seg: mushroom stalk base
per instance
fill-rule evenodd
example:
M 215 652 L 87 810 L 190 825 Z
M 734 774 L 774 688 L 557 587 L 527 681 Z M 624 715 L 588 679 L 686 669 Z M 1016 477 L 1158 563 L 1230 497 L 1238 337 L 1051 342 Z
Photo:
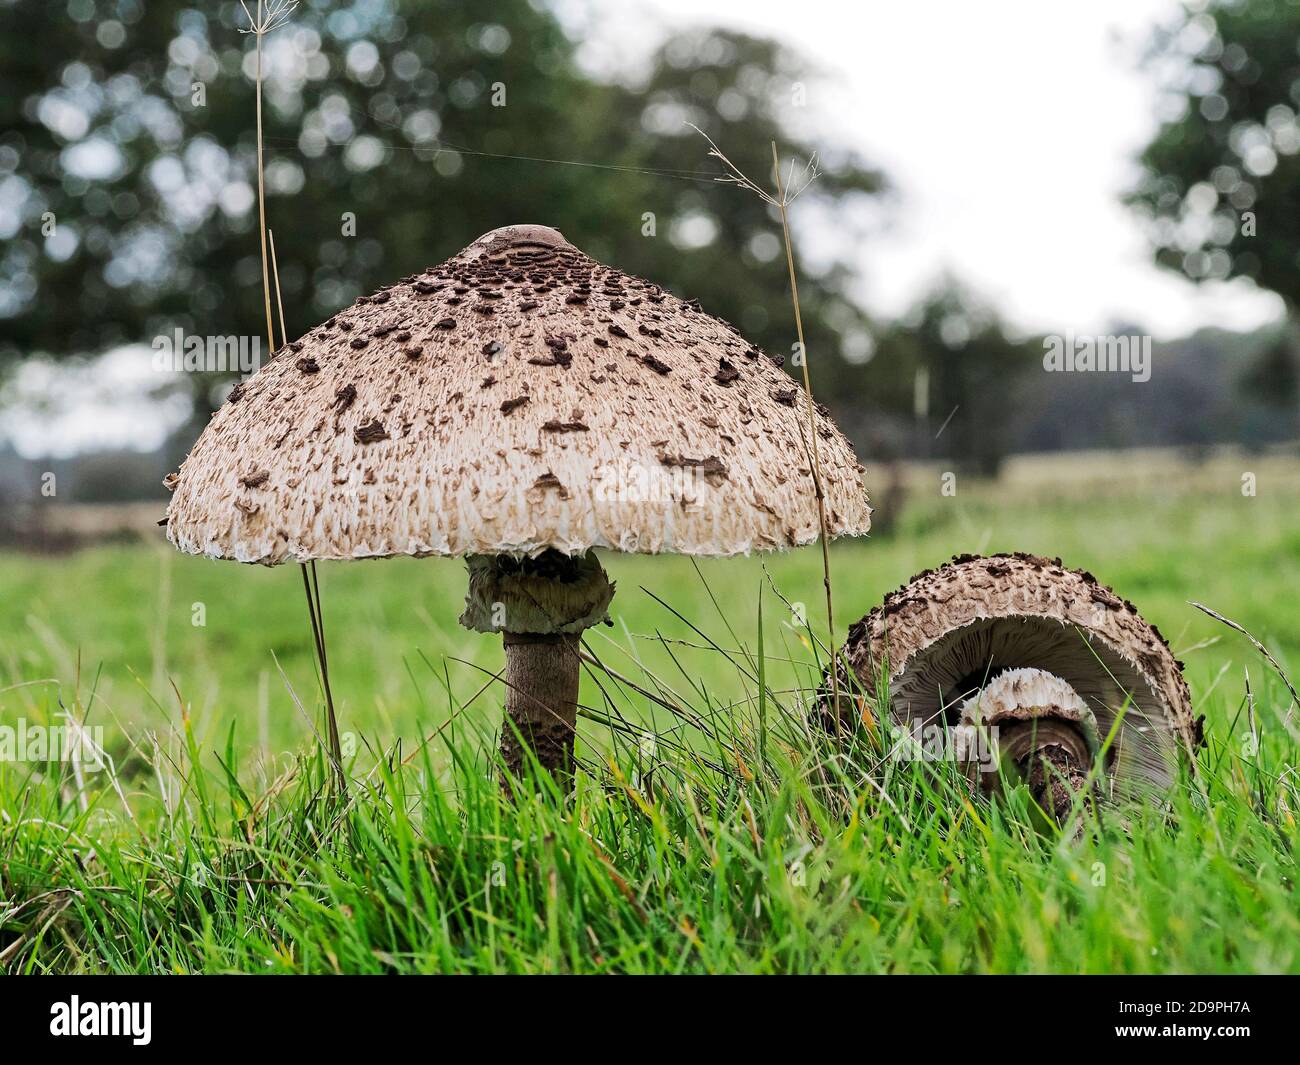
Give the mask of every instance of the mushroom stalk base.
M 507 693 L 501 743 L 501 753 L 505 767 L 512 777 L 521 778 L 532 769 L 529 751 L 541 768 L 561 778 L 571 777 L 574 767 L 574 743 L 576 732 L 576 708 L 579 685 L 579 636 L 523 636 L 506 633 L 504 639 Z
M 1022 768 L 1031 794 L 1040 807 L 1049 813 L 1058 824 L 1063 823 L 1072 811 L 1077 797 L 1084 792 L 1087 785 L 1088 767 L 1078 763 L 1065 747 L 1049 745 L 1036 751 L 1037 756 Z
M 1003 752 L 1014 765 L 1037 804 L 1059 824 L 1064 822 L 1074 808 L 1077 797 L 1086 790 L 1092 759 L 1085 739 L 1073 723 L 1053 718 L 1042 718 L 1019 722 L 1003 727 L 1001 742 Z

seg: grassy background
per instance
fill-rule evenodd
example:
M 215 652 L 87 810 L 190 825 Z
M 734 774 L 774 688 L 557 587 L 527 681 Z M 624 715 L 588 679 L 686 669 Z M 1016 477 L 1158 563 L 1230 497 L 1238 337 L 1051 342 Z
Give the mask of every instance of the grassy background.
M 591 636 L 592 651 L 625 678 L 584 677 L 580 753 L 594 769 L 568 808 L 543 796 L 519 809 L 502 803 L 486 777 L 501 689 L 484 685 L 503 660 L 498 641 L 459 629 L 465 568 L 452 560 L 395 560 L 320 567 L 332 682 L 358 785 L 343 812 L 324 796 L 319 751 L 293 693 L 318 720 L 319 702 L 298 567 L 268 570 L 182 557 L 164 546 L 109 545 L 58 558 L 0 555 L 0 723 L 56 721 L 61 704 L 104 726 L 117 769 L 78 786 L 60 768 L 0 762 L 0 959 L 9 970 L 250 971 L 1300 971 L 1300 906 L 1294 894 L 1296 744 L 1282 725 L 1290 699 L 1246 642 L 1187 605 L 1194 598 L 1241 622 L 1300 674 L 1300 497 L 1267 478 L 1247 499 L 1231 463 L 1218 473 L 1154 478 L 1101 496 L 1079 477 L 973 487 L 948 500 L 918 493 L 891 535 L 833 550 L 839 633 L 914 572 L 964 551 L 1031 550 L 1092 570 L 1160 627 L 1182 660 L 1210 738 L 1199 777 L 1182 781 L 1168 808 L 1113 809 L 1078 842 L 1035 829 L 1023 794 L 996 806 L 969 800 L 946 766 L 879 765 L 866 747 L 841 756 L 803 728 L 798 699 L 818 673 L 813 645 L 774 590 L 805 605 L 813 630 L 824 637 L 817 549 L 759 559 L 605 558 L 618 587 L 611 626 Z M 1249 668 L 1260 752 L 1249 742 L 1243 669 Z M 763 588 L 762 686 L 756 684 L 760 592 Z M 600 723 L 611 714 L 625 722 L 616 734 Z M 679 706 L 658 707 L 638 687 Z

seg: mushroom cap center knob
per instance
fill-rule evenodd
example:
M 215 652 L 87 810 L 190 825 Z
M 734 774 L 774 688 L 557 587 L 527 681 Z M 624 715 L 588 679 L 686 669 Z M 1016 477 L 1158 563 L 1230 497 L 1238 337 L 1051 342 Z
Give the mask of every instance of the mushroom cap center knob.
M 476 243 L 485 244 L 490 252 L 509 250 L 530 247 L 540 247 L 556 249 L 572 247 L 561 232 L 554 228 L 538 224 L 516 224 L 497 228 L 483 235 Z

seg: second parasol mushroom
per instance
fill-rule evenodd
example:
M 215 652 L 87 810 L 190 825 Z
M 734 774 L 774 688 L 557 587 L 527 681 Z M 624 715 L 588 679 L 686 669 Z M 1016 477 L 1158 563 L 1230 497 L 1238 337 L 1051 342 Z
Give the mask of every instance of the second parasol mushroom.
M 366 296 L 281 351 L 216 413 L 178 472 L 167 520 L 169 539 L 183 551 L 251 563 L 437 555 L 467 557 L 470 587 L 462 624 L 504 636 L 507 694 L 502 746 L 506 768 L 518 774 L 532 755 L 549 771 L 573 768 L 581 632 L 604 619 L 615 590 L 593 550 L 721 556 L 804 545 L 819 537 L 804 395 L 775 360 L 748 343 L 729 325 L 653 284 L 597 263 L 548 227 L 518 224 L 490 232 L 444 263 Z M 867 533 L 870 513 L 858 463 L 849 445 L 820 407 L 814 417 L 830 536 Z
M 891 718 L 908 731 L 963 728 L 994 737 L 1001 767 L 1022 777 L 1044 809 L 1059 819 L 1069 811 L 1100 754 L 1113 791 L 1139 793 L 1169 786 L 1182 756 L 1191 755 L 1199 734 L 1182 670 L 1157 629 L 1145 621 L 1133 606 L 1086 572 L 1067 569 L 1059 560 L 1021 554 L 956 557 L 947 565 L 920 574 L 884 599 L 884 603 L 851 627 L 844 653 L 866 698 L 877 695 L 877 678 L 887 679 Z M 986 764 L 979 780 L 986 790 L 996 789 L 1001 773 Z M 841 717 L 852 721 L 857 715 L 845 705 Z M 822 718 L 830 718 L 826 699 L 822 700 Z

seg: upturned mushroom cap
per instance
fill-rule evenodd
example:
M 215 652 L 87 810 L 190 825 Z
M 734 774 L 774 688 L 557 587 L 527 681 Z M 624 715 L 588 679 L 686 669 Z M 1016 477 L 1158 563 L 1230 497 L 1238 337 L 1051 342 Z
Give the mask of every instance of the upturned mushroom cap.
M 168 515 L 168 538 L 185 552 L 256 563 L 401 555 L 536 554 L 550 547 L 570 555 L 601 547 L 629 552 L 725 555 L 807 544 L 819 535 L 803 393 L 773 359 L 746 342 L 731 326 L 646 281 L 599 264 L 547 227 L 522 224 L 492 231 L 443 264 L 366 296 L 279 352 L 217 411 L 180 469 Z M 830 534 L 865 534 L 870 513 L 858 463 L 847 441 L 820 408 L 815 418 Z
M 1105 768 L 1123 782 L 1145 780 L 1162 787 L 1172 781 L 1180 750 L 1190 753 L 1197 742 L 1189 691 L 1181 669 L 1158 630 L 1139 615 L 1135 607 L 1085 572 L 1066 569 L 1060 561 L 1020 553 L 986 557 L 956 556 L 950 564 L 920 574 L 886 598 L 883 604 L 851 627 L 845 651 L 861 686 L 873 694 L 879 677 L 887 676 L 892 714 L 899 722 L 957 723 L 962 705 L 1003 671 L 1027 668 L 1044 670 L 1065 682 L 1094 714 L 1099 735 L 1104 739 L 1122 709 L 1124 716 Z

